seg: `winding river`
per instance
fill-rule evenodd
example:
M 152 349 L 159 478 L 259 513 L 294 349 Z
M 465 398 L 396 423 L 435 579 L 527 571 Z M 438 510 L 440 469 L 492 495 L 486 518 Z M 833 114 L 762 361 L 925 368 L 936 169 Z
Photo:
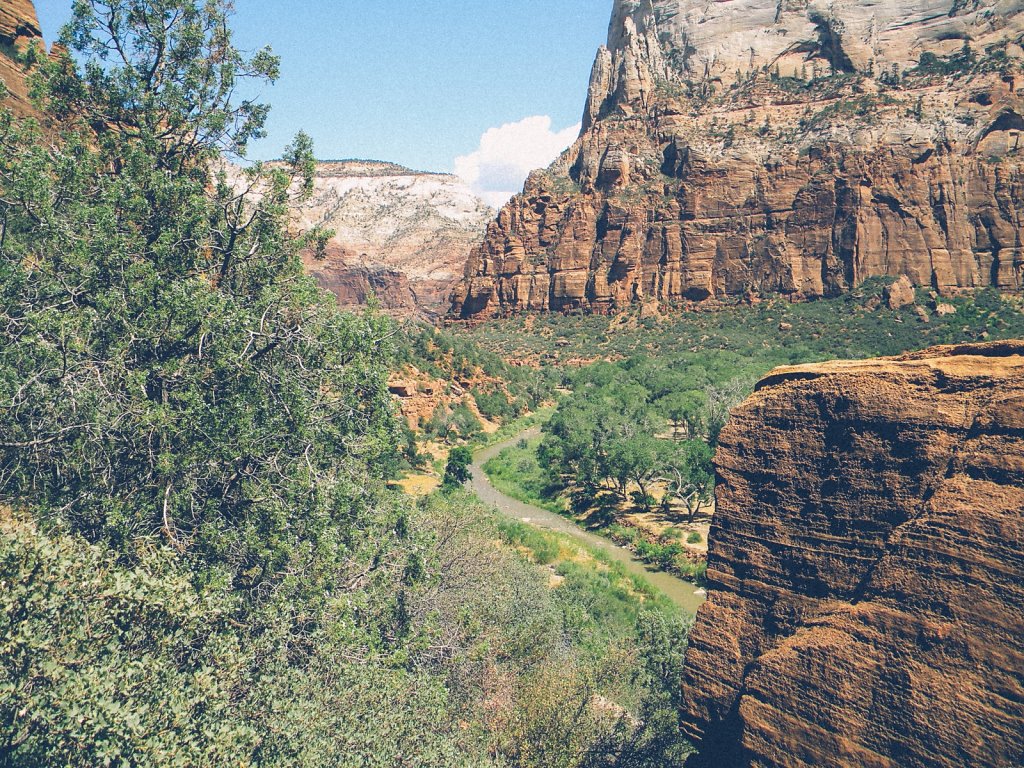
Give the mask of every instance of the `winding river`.
M 634 556 L 628 549 L 618 546 L 608 539 L 587 531 L 566 518 L 539 507 L 521 502 L 502 493 L 493 486 L 482 469 L 482 465 L 506 448 L 514 445 L 521 439 L 528 439 L 538 434 L 538 430 L 533 428 L 502 442 L 487 447 L 475 453 L 471 469 L 473 489 L 484 502 L 495 507 L 502 514 L 538 527 L 569 535 L 595 549 L 603 551 L 633 574 L 639 575 L 687 612 L 693 614 L 704 601 L 704 595 L 693 583 L 648 566 Z

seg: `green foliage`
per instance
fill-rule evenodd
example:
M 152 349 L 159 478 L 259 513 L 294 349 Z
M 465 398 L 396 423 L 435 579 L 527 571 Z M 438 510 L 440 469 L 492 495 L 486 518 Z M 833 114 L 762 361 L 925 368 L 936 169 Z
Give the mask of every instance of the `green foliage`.
M 555 372 L 509 365 L 501 356 L 489 351 L 464 336 L 422 324 L 406 324 L 397 338 L 396 363 L 402 366 L 411 366 L 431 376 L 448 381 L 461 381 L 468 389 L 482 414 L 487 418 L 505 423 L 528 411 L 534 411 L 552 395 Z
M 187 575 L 166 553 L 150 552 L 134 568 L 121 569 L 103 549 L 66 536 L 50 539 L 22 526 L 0 534 L 0 578 L 5 586 L 0 595 L 0 759 L 4 766 L 55 765 L 231 765 L 253 754 L 258 737 L 251 727 L 233 716 L 232 685 L 242 666 L 238 646 L 224 624 L 231 605 L 195 591 Z
M 687 537 L 687 542 L 691 544 L 699 544 L 703 542 L 703 538 L 700 533 L 695 531 L 690 533 Z
M 500 522 L 500 527 L 507 542 L 530 550 L 532 558 L 549 561 L 562 581 L 549 593 L 557 614 L 557 630 L 569 651 L 560 663 L 539 666 L 539 677 L 527 679 L 530 690 L 505 728 L 519 745 L 510 745 L 505 754 L 517 765 L 545 766 L 554 765 L 681 766 L 690 750 L 680 737 L 678 720 L 682 659 L 691 620 L 679 615 L 643 581 L 626 573 L 620 564 L 606 561 L 599 553 L 583 550 L 578 543 L 549 531 L 543 531 L 515 522 Z M 590 565 L 596 557 L 599 567 Z
M 556 586 L 548 586 L 546 573 L 536 569 L 524 570 L 499 553 L 484 556 L 485 547 L 476 551 L 474 563 L 491 576 L 446 574 L 466 589 L 457 604 L 460 615 L 473 617 L 471 626 L 484 627 L 489 654 L 479 662 L 492 666 L 492 676 L 516 672 L 487 700 L 493 726 L 488 751 L 515 766 L 680 766 L 690 748 L 679 736 L 677 710 L 671 707 L 681 668 L 671 664 L 680 659 L 690 623 L 645 583 L 566 537 L 509 520 L 492 521 L 479 507 L 454 514 L 439 532 L 441 540 L 451 540 L 445 530 L 458 530 L 461 536 L 490 538 L 495 524 L 506 544 L 528 551 L 533 562 L 547 561 L 561 579 Z
M 490 459 L 482 466 L 489 479 L 499 491 L 524 503 L 531 504 L 559 514 L 567 512 L 564 500 L 554 497 L 557 490 L 551 487 L 550 474 L 543 469 L 538 461 L 537 450 L 540 441 L 535 439 L 531 441 L 504 449 L 496 456 Z
M 424 426 L 424 433 L 428 436 L 444 441 L 453 442 L 459 440 L 467 441 L 476 438 L 482 431 L 482 425 L 480 421 L 464 402 L 459 402 L 451 409 L 442 403 L 436 407 L 430 419 Z
M 455 488 L 463 486 L 471 477 L 469 468 L 473 459 L 471 448 L 464 446 L 457 446 L 450 451 L 444 473 L 443 484 L 444 488 Z
M 34 90 L 50 121 L 45 135 L 34 122 L 0 118 L 0 505 L 0 765 L 137 766 L 678 765 L 686 749 L 666 704 L 677 679 L 652 672 L 668 651 L 638 626 L 641 603 L 684 642 L 686 627 L 642 585 L 580 565 L 565 566 L 563 589 L 505 545 L 487 513 L 454 487 L 418 507 L 383 486 L 400 461 L 401 440 L 385 385 L 393 328 L 374 314 L 346 316 L 303 275 L 299 252 L 322 249 L 326 232 L 289 235 L 289 208 L 311 190 L 312 147 L 302 134 L 273 168 L 258 164 L 229 178 L 220 151 L 240 153 L 262 130 L 267 108 L 237 94 L 277 74 L 277 61 L 265 51 L 248 58 L 231 45 L 227 0 L 79 0 L 62 41 L 80 58 L 40 59 Z M 424 346 L 449 344 L 448 362 L 459 375 L 476 369 L 444 336 L 431 334 Z M 469 436 L 476 420 L 465 405 L 450 414 L 457 435 Z M 449 486 L 464 481 L 469 451 L 455 450 Z M 524 384 L 510 396 L 535 403 L 543 387 Z
M 559 556 L 560 551 L 558 538 L 550 533 L 527 524 L 514 520 L 502 520 L 498 522 L 498 527 L 505 541 L 514 546 L 526 549 L 529 553 L 531 561 L 540 565 L 548 565 L 554 562 Z
M 222 146 L 238 150 L 260 130 L 265 110 L 248 102 L 232 105 L 230 95 L 244 75 L 267 77 L 274 67 L 262 53 L 247 63 L 229 44 L 221 4 L 166 0 L 160 4 L 79 2 L 64 40 L 83 56 L 95 54 L 77 80 L 68 59 L 43 65 L 35 83 L 41 99 L 58 121 L 59 140 L 43 142 L 35 123 L 5 120 L 0 128 L 0 213 L 5 223 L 0 262 L 0 463 L 5 469 L 2 499 L 15 506 L 30 505 L 48 522 L 128 551 L 140 540 L 161 540 L 199 565 L 224 572 L 242 588 L 279 580 L 302 548 L 337 537 L 358 477 L 381 474 L 395 438 L 385 381 L 387 324 L 379 318 L 343 316 L 303 273 L 299 250 L 314 245 L 320 234 L 289 237 L 286 218 L 294 187 L 307 191 L 313 150 L 300 134 L 279 168 L 254 167 L 236 185 L 213 171 Z M 119 36 L 125 56 L 104 60 L 113 36 Z
M 592 499 L 603 491 L 613 491 L 623 502 L 629 499 L 634 486 L 636 505 L 650 510 L 653 501 L 650 490 L 657 481 L 669 486 L 669 498 L 678 498 L 686 504 L 691 518 L 710 499 L 713 489 L 712 448 L 730 408 L 740 400 L 742 388 L 732 381 L 726 389 L 708 386 L 706 369 L 674 370 L 658 359 L 635 358 L 614 364 L 601 362 L 582 370 L 573 378 L 573 394 L 564 400 L 545 428 L 545 437 L 539 448 L 540 463 L 549 468 L 550 487 L 566 489 L 574 487 Z M 672 425 L 673 437 L 685 432 L 693 438 L 682 443 L 659 436 L 659 413 L 664 414 Z
M 1024 314 L 1017 298 L 987 288 L 973 295 L 941 299 L 966 314 L 946 317 L 932 316 L 927 324 L 919 321 L 911 308 L 894 311 L 868 308 L 882 295 L 885 279 L 871 279 L 844 296 L 794 304 L 782 298 L 768 299 L 755 306 L 735 306 L 713 311 L 676 311 L 647 327 L 640 324 L 635 312 L 616 317 L 543 315 L 482 323 L 463 332 L 484 347 L 513 360 L 544 359 L 550 369 L 560 372 L 564 385 L 573 386 L 574 371 L 568 362 L 581 359 L 613 361 L 631 358 L 656 358 L 659 365 L 688 376 L 692 383 L 680 382 L 675 389 L 703 391 L 709 386 L 720 387 L 731 381 L 744 382 L 748 388 L 774 367 L 833 359 L 854 359 L 897 354 L 940 344 L 1024 336 Z M 929 307 L 928 296 L 922 292 L 920 305 Z M 785 332 L 777 330 L 783 321 L 792 327 Z
M 355 558 L 345 583 L 362 578 L 364 585 L 316 603 L 295 603 L 287 593 L 242 618 L 230 590 L 196 589 L 176 554 L 154 551 L 126 570 L 106 548 L 73 537 L 40 535 L 25 524 L 6 528 L 0 542 L 0 580 L 7 584 L 0 627 L 0 749 L 5 765 L 199 765 L 391 766 L 403 760 L 420 765 L 593 765 L 677 765 L 686 753 L 670 702 L 680 669 L 664 662 L 665 647 L 651 643 L 651 631 L 660 626 L 662 640 L 681 649 L 688 629 L 669 603 L 619 566 L 592 559 L 560 560 L 563 550 L 579 555 L 578 545 L 551 533 L 494 518 L 464 494 L 430 498 L 419 511 L 395 511 L 389 522 L 398 539 Z M 554 563 L 563 582 L 551 590 L 546 575 L 493 542 L 498 535 L 510 544 L 528 547 L 539 561 Z
M 475 391 L 473 397 L 481 414 L 491 421 L 506 422 L 511 420 L 520 415 L 520 411 L 512 400 L 500 389 Z
M 978 61 L 977 56 L 970 46 L 969 42 L 965 41 L 961 50 L 949 56 L 941 57 L 929 51 L 923 52 L 920 57 L 917 67 L 909 71 L 907 75 L 929 75 L 956 76 L 969 73 Z
M 451 429 L 463 440 L 471 440 L 481 433 L 482 429 L 482 425 L 477 417 L 470 409 L 466 403 L 463 402 L 456 405 L 452 410 L 449 417 L 449 424 Z
M 670 497 L 678 499 L 686 506 L 688 513 L 688 522 L 692 523 L 699 510 L 712 501 L 715 483 L 712 446 L 702 440 L 689 440 L 674 447 L 670 460 L 665 463 L 664 470 L 667 481 L 667 492 Z
M 702 584 L 706 573 L 707 564 L 705 560 L 696 561 L 689 558 L 684 547 L 671 537 L 664 536 L 655 541 L 651 541 L 638 529 L 613 523 L 607 528 L 607 532 L 614 541 L 628 547 L 642 560 L 663 570 L 674 573 Z
M 707 409 L 708 401 L 707 393 L 699 390 L 681 390 L 673 382 L 670 386 L 662 388 L 668 390 L 654 401 L 654 406 L 657 410 L 672 426 L 674 439 L 683 436 L 699 436 L 705 430 L 705 421 L 709 414 Z

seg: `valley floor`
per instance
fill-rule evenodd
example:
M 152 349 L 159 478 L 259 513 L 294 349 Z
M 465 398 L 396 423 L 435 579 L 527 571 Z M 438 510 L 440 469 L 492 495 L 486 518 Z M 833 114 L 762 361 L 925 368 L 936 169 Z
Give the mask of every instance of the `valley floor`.
M 525 437 L 537 432 L 532 429 L 512 438 L 483 449 L 476 454 L 472 470 L 472 489 L 483 502 L 495 508 L 502 514 L 530 525 L 568 535 L 584 543 L 589 547 L 607 554 L 616 562 L 620 563 L 631 573 L 645 580 L 688 613 L 694 614 L 704 601 L 705 592 L 692 582 L 645 564 L 626 548 L 618 545 L 606 538 L 587 531 L 564 516 L 508 496 L 496 488 L 482 467 L 485 463 Z

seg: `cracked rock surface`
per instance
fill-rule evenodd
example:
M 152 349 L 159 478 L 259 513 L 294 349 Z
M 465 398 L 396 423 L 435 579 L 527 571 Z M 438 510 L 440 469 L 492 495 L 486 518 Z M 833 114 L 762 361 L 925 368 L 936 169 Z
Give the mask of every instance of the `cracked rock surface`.
M 820 364 L 778 369 L 766 377 L 723 432 L 716 462 L 720 478 L 717 513 L 709 538 L 709 599 L 699 612 L 686 659 L 684 719 L 708 766 L 1007 766 L 1024 764 L 1024 497 L 1024 341 L 937 348 L 899 358 Z

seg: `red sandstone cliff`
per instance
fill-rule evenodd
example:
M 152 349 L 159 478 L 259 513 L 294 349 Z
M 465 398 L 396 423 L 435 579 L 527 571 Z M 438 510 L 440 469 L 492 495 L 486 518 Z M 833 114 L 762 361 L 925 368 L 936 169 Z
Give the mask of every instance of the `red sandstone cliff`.
M 5 0 L 0 5 L 0 79 L 7 89 L 9 94 L 4 106 L 12 109 L 17 114 L 28 114 L 34 111 L 28 96 L 28 89 L 23 68 L 15 60 L 17 53 L 26 49 L 34 42 L 38 43 L 41 51 L 45 51 L 41 30 L 34 7 L 31 0 Z
M 535 173 L 489 228 L 485 242 L 473 252 L 452 298 L 452 312 L 465 318 L 550 310 L 614 311 L 638 302 L 698 302 L 768 292 L 810 298 L 841 293 L 873 275 L 906 275 L 916 283 L 947 291 L 992 285 L 1018 291 L 1024 281 L 1021 153 L 1024 5 L 1020 0 L 898 0 L 886 4 L 857 0 L 729 0 L 712 4 L 693 0 L 616 0 L 607 48 L 601 48 L 594 66 L 580 139 L 548 170 Z
M 709 599 L 699 612 L 686 659 L 684 721 L 709 766 L 864 766 L 883 767 L 1024 766 L 1024 341 L 938 348 L 896 359 L 831 363 L 780 369 L 768 376 L 723 431 L 717 461 L 720 478 L 708 563 Z

